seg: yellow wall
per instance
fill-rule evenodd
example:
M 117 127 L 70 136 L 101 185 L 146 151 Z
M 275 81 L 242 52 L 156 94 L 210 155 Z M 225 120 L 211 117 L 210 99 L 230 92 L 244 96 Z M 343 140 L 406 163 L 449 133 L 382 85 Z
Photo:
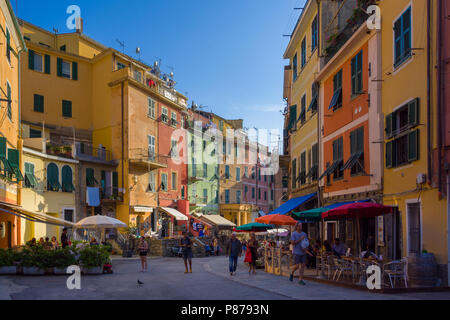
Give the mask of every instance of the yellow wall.
M 43 213 L 53 216 L 57 218 L 64 219 L 63 213 L 63 209 L 74 209 L 74 218 L 76 214 L 76 209 L 75 192 L 69 193 L 61 192 L 54 192 L 46 191 L 47 187 L 46 170 L 49 163 L 54 163 L 58 166 L 59 172 L 59 182 L 62 183 L 61 178 L 61 171 L 63 166 L 67 165 L 72 169 L 73 179 L 73 183 L 77 191 L 78 189 L 76 174 L 76 170 L 75 163 L 68 162 L 61 159 L 57 160 L 53 159 L 46 159 L 44 155 L 37 155 L 25 152 L 23 152 L 23 162 L 34 164 L 34 174 L 38 183 L 35 188 L 23 188 L 22 193 L 22 206 L 24 210 Z M 50 237 L 56 236 L 58 240 L 62 227 L 41 223 L 21 219 L 21 240 L 23 244 L 33 238 Z M 23 172 L 25 171 L 23 166 Z

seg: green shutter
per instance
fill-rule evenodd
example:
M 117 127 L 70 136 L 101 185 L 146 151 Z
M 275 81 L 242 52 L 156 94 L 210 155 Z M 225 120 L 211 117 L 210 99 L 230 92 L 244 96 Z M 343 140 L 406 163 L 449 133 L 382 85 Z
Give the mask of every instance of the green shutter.
M 393 114 L 391 113 L 386 116 L 386 126 L 385 130 L 387 138 L 388 137 L 390 137 L 392 133 Z
M 73 192 L 75 188 L 74 188 L 73 184 L 73 180 L 72 169 L 68 166 L 64 166 L 62 169 L 62 180 L 63 192 Z
M 11 52 L 10 38 L 11 36 L 9 31 L 7 28 L 6 33 L 6 43 L 7 57 L 9 61 L 10 59 L 10 50 Z
M 45 55 L 45 72 L 46 74 L 50 74 L 51 72 L 51 60 L 50 55 Z
M 7 114 L 9 119 L 12 120 L 12 96 L 11 87 L 8 82 L 7 85 L 7 97 L 8 101 L 7 106 Z
M 43 113 L 44 111 L 44 97 L 40 95 L 36 94 L 34 94 L 34 110 L 35 112 L 39 112 Z
M 29 62 L 29 69 L 34 70 L 34 52 L 33 50 L 29 50 L 28 58 Z
M 6 158 L 6 149 L 7 151 L 6 142 L 6 138 L 4 137 L 0 137 L 0 158 Z
M 77 62 L 73 62 L 72 65 L 72 80 L 78 80 L 78 64 Z
M 393 142 L 391 141 L 386 143 L 386 168 L 392 168 L 393 166 L 393 161 L 392 157 L 393 153 Z
M 62 66 L 63 60 L 61 58 L 57 58 L 57 75 L 58 77 L 62 77 Z
M 112 174 L 113 180 L 112 178 L 113 182 L 113 194 L 117 196 L 118 194 L 118 187 L 119 183 L 118 178 L 118 174 L 117 172 L 113 172 Z
M 63 117 L 70 118 L 72 117 L 72 102 L 70 101 L 63 100 L 62 103 L 62 113 Z
M 416 99 L 415 99 L 408 104 L 408 110 L 409 124 L 412 126 L 418 125 L 419 123 L 419 98 L 418 98 Z
M 419 130 L 416 130 L 408 134 L 408 161 L 414 161 L 419 159 Z

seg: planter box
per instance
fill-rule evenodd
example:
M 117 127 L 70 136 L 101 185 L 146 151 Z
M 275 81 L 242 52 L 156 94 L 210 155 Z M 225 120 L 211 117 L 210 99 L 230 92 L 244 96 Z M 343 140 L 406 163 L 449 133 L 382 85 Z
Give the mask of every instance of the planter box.
M 88 275 L 96 275 L 103 274 L 103 267 L 96 267 L 92 268 L 83 268 L 82 270 L 83 274 Z
M 17 274 L 17 267 L 15 266 L 3 266 L 5 267 L 0 267 L 0 275 L 13 275 Z
M 41 269 L 36 267 L 23 267 L 23 274 L 26 275 L 44 275 L 45 273 L 45 269 Z

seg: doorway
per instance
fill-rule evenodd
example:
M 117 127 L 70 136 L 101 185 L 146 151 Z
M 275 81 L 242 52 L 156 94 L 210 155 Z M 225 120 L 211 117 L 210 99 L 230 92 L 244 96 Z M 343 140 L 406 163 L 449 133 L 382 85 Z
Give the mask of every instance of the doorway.
M 420 209 L 420 205 L 419 201 L 414 203 L 407 203 L 407 221 L 408 227 L 407 225 L 408 235 L 407 240 L 408 254 L 420 254 L 422 245 L 421 236 L 421 228 Z

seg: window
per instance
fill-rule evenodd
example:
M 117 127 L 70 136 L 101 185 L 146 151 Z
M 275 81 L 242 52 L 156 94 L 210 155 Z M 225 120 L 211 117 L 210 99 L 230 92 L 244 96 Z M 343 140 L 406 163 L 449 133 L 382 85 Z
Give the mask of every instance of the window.
M 72 103 L 71 101 L 63 100 L 62 103 L 62 116 L 66 118 L 71 118 L 72 116 Z
M 182 186 L 181 189 L 181 199 L 184 200 L 185 200 L 185 186 Z
M 306 37 L 305 37 L 302 42 L 301 45 L 301 68 L 303 69 L 306 64 Z
M 37 112 L 43 113 L 44 111 L 44 96 L 36 94 L 34 94 L 34 111 Z
M 223 131 L 224 129 L 224 124 L 223 120 L 219 120 L 219 127 L 220 131 Z
M 162 173 L 161 176 L 161 190 L 164 191 L 168 191 L 168 177 L 166 173 Z
M 258 199 L 261 200 L 261 190 L 262 189 L 258 188 Z
M 248 190 L 248 186 L 246 184 L 244 187 L 244 198 L 247 199 Z
M 74 210 L 72 209 L 63 209 L 63 212 L 64 220 L 71 222 L 74 222 Z
M 196 177 L 197 175 L 196 165 L 195 158 L 192 158 L 192 176 Z
M 225 203 L 228 204 L 230 203 L 230 190 L 225 190 Z
M 206 178 L 207 178 L 208 168 L 208 167 L 207 163 L 204 163 L 203 166 L 203 177 Z
M 47 168 L 47 190 L 50 191 L 58 192 L 61 188 L 61 186 L 59 182 L 59 171 L 57 165 L 53 163 L 50 163 Z
M 157 191 L 156 186 L 156 172 L 153 171 L 149 173 L 149 192 L 155 192 Z
M 255 189 L 253 186 L 252 191 L 252 199 L 255 199 Z
M 42 136 L 42 132 L 39 130 L 37 130 L 30 128 L 29 135 L 30 138 L 41 138 Z
M 8 28 L 6 28 L 6 55 L 9 62 L 11 62 L 11 36 Z
M 172 158 L 178 158 L 178 142 L 175 140 L 171 140 L 171 149 L 170 153 Z
M 274 190 L 271 190 L 271 201 L 274 201 Z
M 216 192 L 215 203 L 218 204 L 219 202 L 219 192 L 217 189 Z
M 311 173 L 307 175 L 310 176 L 313 181 L 316 181 L 318 178 L 318 144 L 316 144 L 312 146 L 312 164 L 310 172 Z
M 394 24 L 394 38 L 395 44 L 394 63 L 394 67 L 398 67 L 400 65 L 409 58 L 412 56 L 411 49 L 411 7 L 409 7 Z
M 401 166 L 417 160 L 419 160 L 419 129 L 417 129 L 401 136 L 393 140 L 386 143 L 386 168 L 392 168 Z
M 166 123 L 167 125 L 169 121 L 168 113 L 168 109 L 164 107 L 162 107 L 162 114 L 161 119 L 162 117 L 162 122 Z
M 241 181 L 241 172 L 239 167 L 237 167 L 236 170 L 236 181 L 239 182 Z
M 72 170 L 69 166 L 65 165 L 62 169 L 62 192 L 66 192 L 70 193 L 74 191 L 75 191 L 75 189 L 73 183 L 73 177 Z
M 306 184 L 306 152 L 304 152 L 301 154 L 300 161 L 300 169 L 299 176 L 300 184 L 302 185 Z
M 342 171 L 343 165 L 343 137 L 339 138 L 333 142 L 333 159 L 334 163 L 333 178 L 335 180 L 342 179 L 343 177 L 343 169 Z
M 312 96 L 311 102 L 307 110 L 308 112 L 311 111 L 312 111 L 313 115 L 318 109 L 318 85 L 315 81 L 312 86 L 311 92 Z
M 297 105 L 294 105 L 289 107 L 289 117 L 288 130 L 294 130 L 296 129 L 297 111 Z
M 255 179 L 255 167 L 252 167 L 252 179 Z
M 244 174 L 245 178 L 249 178 L 248 167 L 245 167 L 244 170 Z
M 298 62 L 297 53 L 296 53 L 293 59 L 293 63 L 292 61 L 293 67 L 293 81 L 295 82 L 297 80 L 297 76 L 298 70 L 297 71 L 298 66 Z
M 175 128 L 178 123 L 177 120 L 177 116 L 176 112 L 171 112 L 171 126 L 175 126 Z
M 156 155 L 155 148 L 155 137 L 150 135 L 148 137 L 148 155 L 150 160 L 155 160 Z
M 126 67 L 125 64 L 121 63 L 122 62 L 117 62 L 116 65 L 117 70 L 120 70 L 125 68 Z
M 241 203 L 241 192 L 242 191 L 238 190 L 236 192 L 236 203 L 239 204 Z
M 419 108 L 420 102 L 419 98 L 416 98 L 390 114 L 386 118 L 386 127 L 385 129 L 387 138 L 394 137 L 418 125 L 419 125 L 419 120 L 420 110 Z
M 8 81 L 7 84 L 7 101 L 8 99 L 7 106 L 7 114 L 9 119 L 12 120 L 12 94 L 11 87 Z
M 363 51 L 361 51 L 352 59 L 351 64 L 351 92 L 352 96 L 355 96 L 361 94 L 363 90 Z
M 207 203 L 208 201 L 208 191 L 207 189 L 203 189 L 203 203 Z
M 86 185 L 89 187 L 95 187 L 95 185 L 98 185 L 98 181 L 95 179 L 95 175 L 94 170 L 93 168 L 86 168 Z
M 39 54 L 35 53 L 33 55 L 34 65 L 33 71 L 43 72 L 43 56 Z
M 32 50 L 29 50 L 28 57 L 28 66 L 30 70 L 33 70 L 39 72 L 45 72 L 46 74 L 50 74 L 50 63 L 51 59 L 49 55 L 42 55 L 38 54 Z M 45 65 L 44 63 L 45 60 Z
M 141 82 L 142 82 L 142 73 L 138 70 L 135 69 L 133 72 L 133 77 L 136 81 Z
M 28 188 L 35 188 L 37 185 L 37 180 L 34 174 L 35 168 L 34 164 L 25 162 L 24 167 L 25 165 L 25 187 Z
M 333 111 L 337 110 L 338 108 L 342 107 L 342 70 L 340 70 L 334 77 L 333 79 L 334 93 L 329 107 L 328 110 L 333 109 Z
M 154 119 L 156 118 L 155 107 L 155 102 L 156 101 L 149 97 L 148 100 L 148 116 Z
M 225 167 L 225 179 L 230 179 L 230 168 L 227 164 Z
M 297 175 L 296 177 L 297 172 L 296 163 L 297 165 L 297 161 L 295 158 L 292 162 L 292 189 L 295 189 L 296 187 Z
M 66 45 L 64 45 L 60 47 L 60 51 L 66 52 Z
M 312 22 L 311 31 L 311 52 L 312 52 L 317 48 L 318 42 L 318 26 L 317 15 Z
M 70 79 L 71 77 L 71 66 L 70 62 L 65 61 L 60 58 L 57 58 L 57 75 L 60 77 L 62 77 Z M 77 64 L 75 63 L 71 64 L 74 66 Z M 76 80 L 74 76 L 73 78 L 75 80 Z M 75 71 L 74 74 L 75 76 Z
M 264 200 L 267 201 L 267 191 L 265 191 L 264 194 Z
M 304 94 L 301 99 L 301 112 L 298 121 L 301 121 L 301 124 L 304 124 L 306 120 L 306 94 Z
M 173 172 L 172 173 L 172 190 L 177 190 L 177 173 Z

